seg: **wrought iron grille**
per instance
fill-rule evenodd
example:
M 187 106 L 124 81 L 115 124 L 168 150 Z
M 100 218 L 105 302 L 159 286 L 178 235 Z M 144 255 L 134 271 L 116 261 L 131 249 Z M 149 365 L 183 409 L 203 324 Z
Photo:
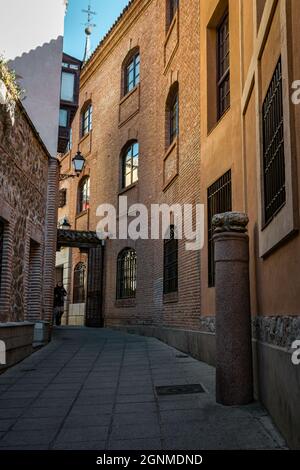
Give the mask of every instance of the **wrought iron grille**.
M 212 185 L 208 189 L 208 286 L 212 288 L 215 284 L 215 266 L 214 257 L 213 234 L 212 220 L 214 215 L 226 212 L 230 212 L 232 209 L 232 198 L 231 175 L 231 169 L 220 178 Z
M 218 69 L 217 87 L 218 91 L 218 119 L 221 118 L 230 105 L 230 60 L 229 37 L 229 16 L 228 11 L 223 18 L 218 28 L 217 33 L 217 47 Z
M 86 265 L 81 262 L 76 265 L 76 266 L 74 270 L 74 277 L 73 298 L 73 302 L 74 304 L 83 303 L 85 302 L 85 295 L 86 273 Z
M 1 278 L 2 270 L 3 252 L 3 248 L 4 230 L 4 224 L 0 219 L 0 293 L 1 291 Z
M 166 294 L 178 291 L 178 239 L 175 238 L 175 229 L 173 225 L 170 228 L 170 238 L 164 240 L 164 294 Z
M 126 299 L 135 298 L 136 294 L 137 274 L 137 258 L 135 250 L 131 249 L 125 249 L 119 254 L 117 264 L 117 299 Z
M 263 104 L 263 162 L 264 184 L 264 218 L 265 224 L 269 222 L 285 203 L 286 199 L 285 174 L 284 139 L 283 109 L 282 88 L 282 70 L 281 59 L 279 59 Z

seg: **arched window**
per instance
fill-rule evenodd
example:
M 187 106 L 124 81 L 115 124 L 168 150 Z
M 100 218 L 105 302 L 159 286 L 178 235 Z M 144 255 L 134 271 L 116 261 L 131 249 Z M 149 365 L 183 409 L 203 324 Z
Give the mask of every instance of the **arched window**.
M 169 93 L 166 105 L 166 111 L 167 133 L 167 147 L 173 143 L 173 142 L 179 134 L 179 94 L 178 81 L 172 85 Z
M 136 294 L 137 265 L 137 261 L 136 252 L 134 249 L 127 248 L 119 253 L 117 264 L 117 299 L 124 299 L 135 298 Z
M 77 213 L 80 213 L 89 209 L 90 205 L 90 179 L 89 177 L 85 177 L 80 181 L 78 189 L 78 202 Z
M 137 86 L 140 81 L 140 54 L 138 49 L 136 49 L 131 53 L 129 54 L 128 59 L 124 62 L 123 66 L 124 80 L 124 96 Z
M 178 291 L 178 239 L 175 238 L 175 229 L 174 225 L 170 225 L 170 230 L 169 237 L 166 237 L 164 241 L 164 294 L 174 293 Z
M 179 0 L 167 0 L 167 29 L 169 28 L 175 16 L 178 9 L 179 4 Z
M 80 262 L 75 266 L 74 272 L 73 289 L 73 302 L 74 304 L 83 303 L 85 302 L 85 288 L 86 270 L 86 266 L 84 263 Z
M 82 109 L 81 116 L 81 137 L 82 137 L 89 133 L 92 129 L 92 116 L 93 108 L 91 103 L 90 103 Z
M 132 142 L 127 144 L 124 149 L 122 153 L 122 188 L 126 188 L 138 181 L 138 176 L 139 154 L 139 146 L 138 142 Z

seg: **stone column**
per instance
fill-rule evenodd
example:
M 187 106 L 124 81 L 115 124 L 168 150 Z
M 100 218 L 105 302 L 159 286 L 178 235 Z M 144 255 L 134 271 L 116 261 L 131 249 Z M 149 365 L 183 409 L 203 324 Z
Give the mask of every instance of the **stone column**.
M 251 331 L 250 297 L 249 286 L 249 239 L 247 233 L 248 216 L 242 213 L 230 212 L 217 215 L 213 218 L 215 253 L 216 318 L 216 401 L 224 405 L 241 405 L 249 403 L 253 400 L 252 346 Z

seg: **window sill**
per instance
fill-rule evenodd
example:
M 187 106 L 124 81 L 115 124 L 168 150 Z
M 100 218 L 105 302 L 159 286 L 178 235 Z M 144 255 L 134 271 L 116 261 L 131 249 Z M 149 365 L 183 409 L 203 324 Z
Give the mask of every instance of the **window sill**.
M 120 308 L 132 308 L 136 306 L 136 299 L 134 298 L 129 298 L 127 299 L 117 299 L 115 302 L 115 307 Z
M 207 136 L 210 136 L 219 125 L 225 118 L 229 113 L 231 109 L 231 106 L 229 106 L 229 108 L 223 113 L 221 117 L 219 117 L 217 121 L 215 123 L 207 132 Z
M 163 303 L 165 304 L 174 303 L 178 302 L 178 291 L 176 292 L 172 292 L 167 294 L 163 294 Z
M 89 209 L 85 209 L 87 210 L 82 211 L 78 213 L 77 213 L 75 218 L 78 219 L 84 216 L 85 215 L 87 215 L 89 211 Z
M 136 183 L 133 183 L 125 188 L 123 188 L 119 191 L 118 195 L 120 196 L 134 188 L 138 185 L 138 182 L 134 182 Z
M 128 92 L 123 96 L 121 97 L 119 105 L 120 104 L 121 106 L 123 102 L 124 102 L 132 95 L 136 92 L 140 85 L 140 83 L 138 83 L 133 89 Z
M 92 130 L 90 131 L 86 134 L 82 136 L 81 137 L 79 141 L 79 145 L 83 142 L 90 136 L 91 136 L 92 132 Z

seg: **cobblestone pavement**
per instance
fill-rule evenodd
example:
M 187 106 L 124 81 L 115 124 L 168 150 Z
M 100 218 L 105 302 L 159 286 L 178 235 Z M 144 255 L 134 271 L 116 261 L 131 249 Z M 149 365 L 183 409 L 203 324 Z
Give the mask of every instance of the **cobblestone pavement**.
M 51 449 L 128 450 L 191 449 L 195 450 L 214 449 L 273 449 L 284 448 L 284 442 L 274 427 L 267 413 L 257 403 L 244 407 L 224 407 L 214 402 L 214 369 L 185 355 L 155 339 L 124 334 L 115 331 L 78 328 L 57 328 L 52 343 L 0 376 L 0 449 Z M 206 393 L 168 396 L 156 396 L 155 386 L 201 383 Z

